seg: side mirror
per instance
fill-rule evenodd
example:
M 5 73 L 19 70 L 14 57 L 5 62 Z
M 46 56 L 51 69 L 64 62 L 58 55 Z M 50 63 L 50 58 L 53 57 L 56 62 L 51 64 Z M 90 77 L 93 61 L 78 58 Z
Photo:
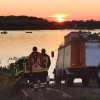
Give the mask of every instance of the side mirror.
M 54 57 L 54 51 L 51 52 L 51 57 Z

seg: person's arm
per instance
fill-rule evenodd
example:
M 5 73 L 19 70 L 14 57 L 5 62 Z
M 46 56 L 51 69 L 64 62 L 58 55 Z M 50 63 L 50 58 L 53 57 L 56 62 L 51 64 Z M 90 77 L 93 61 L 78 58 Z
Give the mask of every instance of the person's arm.
M 48 57 L 48 63 L 47 66 L 49 70 L 51 64 L 51 60 L 49 56 Z

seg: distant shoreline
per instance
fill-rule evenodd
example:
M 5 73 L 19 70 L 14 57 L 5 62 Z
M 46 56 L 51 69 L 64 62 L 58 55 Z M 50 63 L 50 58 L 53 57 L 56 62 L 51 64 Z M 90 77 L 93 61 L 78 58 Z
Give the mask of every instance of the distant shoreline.
M 22 16 L 0 16 L 0 30 L 57 30 L 61 29 L 59 30 L 64 29 L 81 29 L 85 30 L 86 29 L 90 30 L 95 29 L 100 29 L 100 21 L 93 20 L 91 19 L 92 20 L 88 20 L 86 21 L 82 20 L 76 21 L 78 20 L 69 21 L 61 22 L 63 23 L 57 22 L 49 22 L 48 20 L 41 18 L 34 17 Z
M 100 28 L 89 29 L 85 29 L 77 28 L 79 29 L 69 28 L 62 28 L 64 29 L 60 28 L 62 29 L 58 28 L 60 29 L 0 29 L 0 31 L 4 31 L 2 30 L 7 31 L 22 31 L 20 30 L 25 31 L 23 30 L 27 31 L 38 30 L 99 30 Z

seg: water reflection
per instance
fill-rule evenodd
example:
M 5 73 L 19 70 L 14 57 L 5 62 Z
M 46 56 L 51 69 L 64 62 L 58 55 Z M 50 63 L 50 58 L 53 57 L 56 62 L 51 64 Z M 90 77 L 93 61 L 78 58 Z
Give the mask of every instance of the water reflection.
M 18 57 L 25 56 L 29 55 L 32 50 L 33 45 L 38 47 L 38 51 L 40 52 L 42 48 L 45 48 L 47 52 L 48 55 L 50 55 L 51 51 L 57 50 L 59 45 L 60 44 L 64 41 L 64 36 L 72 30 L 35 30 L 31 32 L 33 33 L 29 34 L 29 32 L 27 35 L 26 31 L 22 30 L 24 31 L 8 31 L 8 34 L 4 35 L 6 34 L 0 34 L 0 54 L 1 66 L 6 66 L 7 64 L 8 59 L 12 57 Z M 49 75 L 52 76 L 52 72 L 54 68 L 56 61 L 56 60 L 55 60 L 51 58 L 51 66 L 49 70 Z M 57 53 L 57 51 L 55 53 L 55 59 L 56 59 Z M 99 33 L 99 30 L 95 30 L 98 31 Z

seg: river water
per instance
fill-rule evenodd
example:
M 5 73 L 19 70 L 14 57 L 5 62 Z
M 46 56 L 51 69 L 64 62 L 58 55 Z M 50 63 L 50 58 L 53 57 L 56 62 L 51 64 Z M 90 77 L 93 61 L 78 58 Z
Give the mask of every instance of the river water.
M 51 77 L 53 77 L 53 74 L 52 73 L 55 66 L 57 54 L 57 50 L 59 46 L 59 44 L 63 43 L 64 39 L 64 36 L 70 32 L 71 31 L 73 30 L 32 30 L 31 29 L 32 33 L 27 33 L 25 32 L 29 30 L 22 30 L 20 31 L 8 31 L 7 30 L 8 34 L 0 34 L 0 66 L 6 66 L 10 63 L 15 61 L 13 60 L 9 60 L 9 58 L 18 57 L 18 58 L 23 56 L 27 56 L 32 52 L 32 48 L 33 46 L 37 46 L 38 48 L 39 53 L 43 47 L 44 48 L 45 48 L 47 52 L 48 55 L 51 56 L 51 51 L 55 51 L 55 57 L 53 58 L 51 58 L 51 65 L 49 71 L 50 78 Z M 92 30 L 92 32 L 100 32 L 100 30 Z

